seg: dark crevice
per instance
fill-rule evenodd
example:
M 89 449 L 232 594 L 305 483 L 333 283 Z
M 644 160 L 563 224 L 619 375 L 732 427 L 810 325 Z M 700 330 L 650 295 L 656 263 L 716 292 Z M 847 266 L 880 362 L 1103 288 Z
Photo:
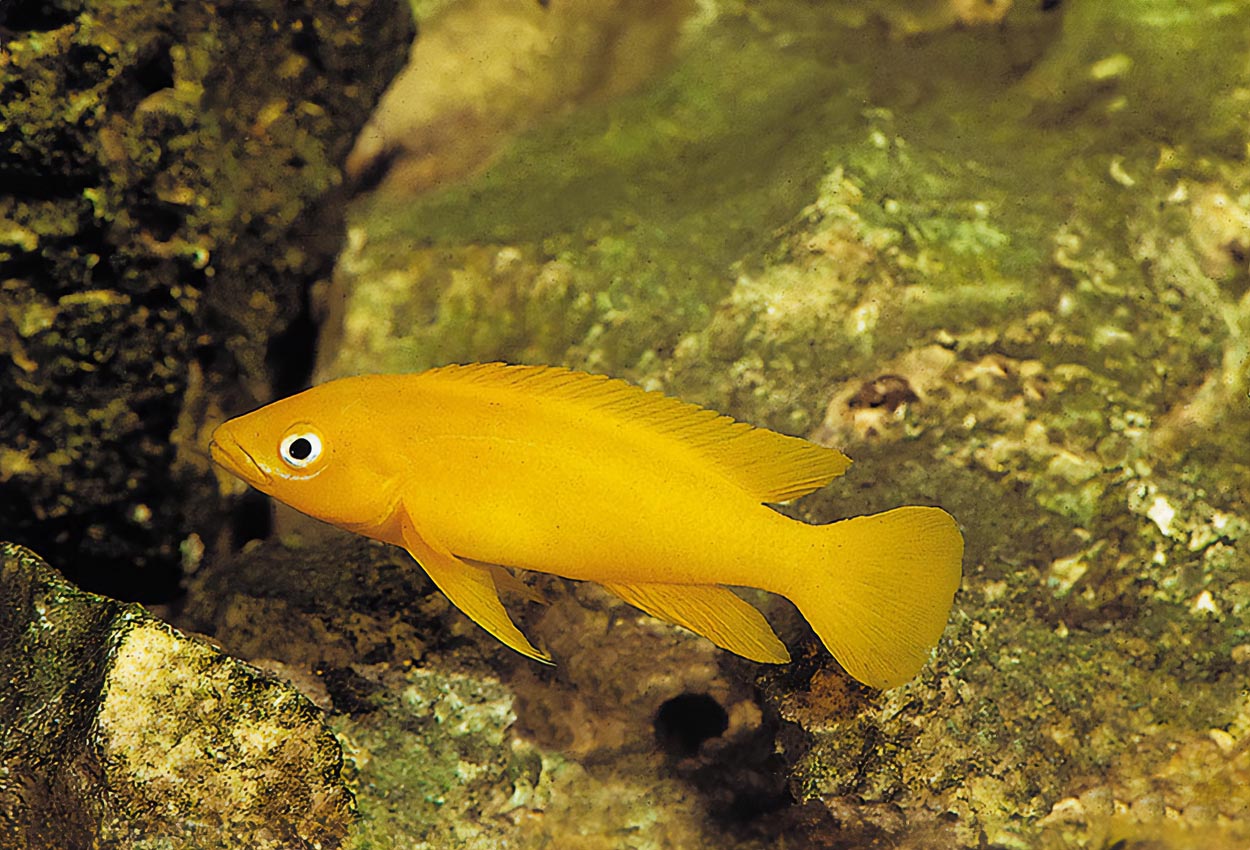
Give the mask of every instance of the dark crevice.
M 661 748 L 670 755 L 680 757 L 695 755 L 704 741 L 722 735 L 728 727 L 728 715 L 722 706 L 710 695 L 699 693 L 683 693 L 663 703 L 656 714 L 654 725 L 657 740 Z
M 161 46 L 142 62 L 131 70 L 129 76 L 145 95 L 173 87 L 174 83 L 174 68 L 168 46 Z
M 110 71 L 112 62 L 108 54 L 95 45 L 73 45 L 65 54 L 64 86 L 67 91 L 74 92 L 88 90 L 104 81 Z
M 349 174 L 346 189 L 350 196 L 358 196 L 368 193 L 379 186 L 390 170 L 400 153 L 400 148 L 393 147 L 378 153 L 372 158 L 364 169 L 354 174 Z
M 184 223 L 183 208 L 149 197 L 135 202 L 133 209 L 134 218 L 141 228 L 157 242 L 168 242 L 175 236 Z
M 19 78 L 8 81 L 4 87 L 0 89 L 0 105 L 6 105 L 19 102 L 27 99 L 31 96 L 30 88 L 25 80 Z M 4 32 L 0 27 L 0 44 L 3 44 Z
M 272 529 L 272 522 L 269 499 L 258 491 L 249 488 L 239 499 L 232 513 L 231 535 L 234 548 L 239 550 L 249 541 L 267 539 Z
M 0 183 L 6 195 L 17 196 L 27 203 L 43 201 L 80 201 L 83 190 L 95 185 L 96 181 L 94 177 L 85 173 L 75 173 L 59 170 L 52 165 L 43 167 L 30 163 L 5 163 L 0 160 Z
M 75 20 L 82 11 L 79 3 L 58 3 L 53 0 L 17 0 L 12 3 L 0 3 L 0 25 L 12 32 L 46 32 L 66 26 Z
M 124 68 L 108 88 L 106 93 L 107 111 L 131 115 L 142 121 L 147 137 L 158 138 L 177 134 L 173 128 L 180 125 L 179 117 L 166 110 L 148 110 L 141 116 L 134 116 L 138 108 L 150 95 L 174 87 L 174 67 L 169 45 L 164 43 L 156 43 L 146 50 L 143 56 L 135 65 Z M 164 131 L 167 126 L 172 132 Z
M 318 73 L 324 73 L 326 69 L 321 54 L 321 40 L 317 32 L 315 19 L 310 16 L 305 16 L 299 20 L 291 38 L 291 47 L 293 51 L 306 57 Z
M 663 703 L 655 717 L 654 723 L 657 740 L 663 751 L 673 760 L 670 766 L 704 796 L 709 815 L 725 829 L 739 832 L 744 829 L 766 834 L 792 811 L 794 801 L 786 782 L 786 770 L 776 746 L 776 724 L 767 721 L 748 733 L 743 729 L 725 737 L 729 724 L 728 714 L 716 699 L 705 693 L 684 693 Z M 717 738 L 715 745 L 707 744 Z
M 312 375 L 318 329 L 313 317 L 308 290 L 307 285 L 301 289 L 299 310 L 286 329 L 269 340 L 266 361 L 275 397 L 280 398 L 307 388 Z
M 326 688 L 335 711 L 340 714 L 356 716 L 372 713 L 379 708 L 384 694 L 383 686 L 366 678 L 349 667 L 333 666 L 322 660 L 317 666 L 316 671 Z

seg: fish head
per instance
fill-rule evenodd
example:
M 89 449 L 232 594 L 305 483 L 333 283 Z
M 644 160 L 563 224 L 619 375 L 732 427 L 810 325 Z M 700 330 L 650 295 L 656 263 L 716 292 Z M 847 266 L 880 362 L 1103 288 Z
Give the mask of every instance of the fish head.
M 353 414 L 353 405 L 323 385 L 230 420 L 215 428 L 209 444 L 210 455 L 216 463 L 251 486 L 312 517 L 366 534 L 390 520 L 396 503 L 394 475 L 379 458 L 379 448 L 370 437 L 370 419 Z

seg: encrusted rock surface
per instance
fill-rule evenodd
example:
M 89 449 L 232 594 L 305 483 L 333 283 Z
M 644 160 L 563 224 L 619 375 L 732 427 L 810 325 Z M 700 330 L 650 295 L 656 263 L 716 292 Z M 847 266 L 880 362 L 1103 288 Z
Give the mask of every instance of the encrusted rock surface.
M 402 551 L 335 533 L 309 545 L 268 541 L 201 575 L 185 617 L 261 667 L 290 678 L 333 714 L 330 722 L 344 745 L 348 775 L 359 799 L 360 823 L 354 837 L 361 847 L 541 848 L 554 845 L 613 850 L 627 834 L 637 847 L 770 846 L 766 829 L 735 837 L 730 822 L 746 813 L 794 824 L 795 835 L 830 826 L 827 818 L 791 807 L 773 740 L 776 732 L 753 689 L 751 665 L 684 631 L 656 622 L 595 588 L 548 579 L 537 582 L 548 605 L 525 604 L 510 595 L 505 600 L 533 639 L 554 654 L 556 667 L 539 666 L 508 651 L 452 607 Z
M 837 445 L 857 460 L 845 478 L 788 510 L 817 523 L 912 502 L 943 504 L 962 521 L 968 541 L 966 580 L 935 662 L 913 683 L 883 695 L 848 686 L 795 622 L 782 635 L 800 648 L 800 664 L 761 673 L 764 714 L 774 717 L 794 799 L 819 805 L 838 826 L 832 845 L 1098 847 L 1146 840 L 1231 846 L 1246 842 L 1247 584 L 1250 304 L 1250 174 L 1245 167 L 1248 11 L 1240 5 L 1075 2 L 992 6 L 986 26 L 953 26 L 957 4 L 722 5 L 689 23 L 676 63 L 633 96 L 573 110 L 517 138 L 476 178 L 398 205 L 383 195 L 357 205 L 332 289 L 318 377 L 486 359 L 555 362 L 611 373 L 765 425 Z
M 354 819 L 354 801 L 341 775 L 342 751 L 316 708 L 296 690 L 149 616 L 142 608 L 79 591 L 27 549 L 0 543 L 0 681 L 7 683 L 0 695 L 0 845 L 15 850 L 92 847 L 117 849 L 230 847 L 285 848 L 296 846 L 339 847 Z
M 341 234 L 336 206 L 326 199 L 341 182 L 340 163 L 382 88 L 403 58 L 412 27 L 404 5 L 394 0 L 347 0 L 330 4 L 247 0 L 209 4 L 108 0 L 10 0 L 0 10 L 0 524 L 8 537 L 34 547 L 90 585 L 132 598 L 162 599 L 213 536 L 205 518 L 221 514 L 198 430 L 218 413 L 223 395 L 231 409 L 264 396 L 292 375 L 271 374 L 272 355 L 293 346 L 308 359 L 298 326 L 307 285 L 328 268 Z
M 400 552 L 282 518 L 283 535 L 204 566 L 179 621 L 215 636 L 229 651 L 295 682 L 329 713 L 361 814 L 347 841 L 362 847 L 761 847 L 1238 848 L 1248 843 L 1250 711 L 1243 688 L 1250 657 L 1249 462 L 1250 174 L 1245 164 L 1249 11 L 1242 4 L 1077 0 L 1060 3 L 841 2 L 673 5 L 681 25 L 673 60 L 614 98 L 482 97 L 487 152 L 453 145 L 464 114 L 429 111 L 414 124 L 416 180 L 357 202 L 332 284 L 315 297 L 323 322 L 317 378 L 488 359 L 559 363 L 606 372 L 845 450 L 857 463 L 833 486 L 783 510 L 816 523 L 908 503 L 941 503 L 962 521 L 968 544 L 964 586 L 933 662 L 907 686 L 881 694 L 850 684 L 786 603 L 757 596 L 797 659 L 785 668 L 757 668 L 584 585 L 539 578 L 548 606 L 505 600 L 558 666 L 541 668 L 503 649 L 449 605 Z M 255 393 L 261 363 L 240 333 L 230 349 Z M 470 64 L 440 70 L 468 91 L 489 91 Z M 8 453 L 6 471 L 52 487 Z M 12 314 L 39 328 L 39 303 Z

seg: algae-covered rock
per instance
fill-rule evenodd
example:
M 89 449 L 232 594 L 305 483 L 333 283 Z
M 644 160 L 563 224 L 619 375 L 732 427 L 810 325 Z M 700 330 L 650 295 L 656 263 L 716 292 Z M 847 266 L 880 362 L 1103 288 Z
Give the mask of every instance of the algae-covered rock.
M 317 709 L 295 690 L 150 617 L 142 608 L 80 591 L 25 548 L 0 543 L 0 673 L 6 686 L 0 694 L 0 845 L 15 850 L 80 847 L 153 848 L 339 846 L 354 818 L 353 799 L 340 775 L 342 752 Z
M 212 4 L 97 0 L 12 0 L 0 10 L 0 435 L 0 523 L 10 537 L 36 547 L 85 581 L 132 597 L 161 598 L 177 583 L 184 560 L 192 566 L 211 529 L 199 524 L 204 506 L 217 500 L 197 432 L 228 392 L 231 408 L 291 377 L 269 374 L 269 354 L 302 345 L 298 325 L 306 286 L 326 269 L 338 242 L 335 208 L 327 196 L 341 183 L 339 164 L 380 91 L 403 57 L 411 26 L 405 6 L 393 0 L 351 0 L 330 4 L 247 0 Z
M 616 850 L 625 834 L 635 847 L 771 846 L 765 830 L 735 836 L 734 820 L 747 815 L 786 824 L 797 837 L 828 829 L 828 816 L 791 805 L 773 742 L 778 727 L 759 701 L 748 663 L 689 633 L 651 619 L 595 587 L 552 579 L 537 584 L 548 604 L 526 604 L 510 593 L 504 600 L 529 635 L 556 658 L 556 667 L 541 666 L 504 648 L 449 603 L 404 552 L 343 533 L 315 541 L 269 541 L 249 548 L 230 562 L 210 565 L 197 577 L 187 618 L 251 661 L 297 682 L 334 713 L 330 721 L 345 749 L 346 774 L 357 796 L 360 820 L 347 845 L 365 848 L 467 848 L 576 846 L 588 850 Z
M 478 1 L 446 3 L 426 22 L 403 72 L 394 80 L 358 138 L 347 163 L 348 172 L 362 179 L 385 171 L 382 191 L 408 196 L 480 169 L 516 131 L 532 126 L 548 114 L 578 102 L 604 99 L 632 90 L 669 61 L 685 20 L 695 9 L 689 0 L 583 0 L 565 3 L 522 3 L 505 6 Z
M 995 26 L 941 28 L 956 5 L 924 4 L 921 23 L 890 2 L 822 9 L 784 2 L 727 6 L 689 26 L 675 63 L 633 95 L 573 109 L 516 138 L 476 177 L 405 202 L 368 197 L 351 212 L 349 241 L 328 294 L 318 376 L 413 370 L 456 360 L 552 362 L 606 372 L 845 450 L 857 462 L 840 482 L 786 510 L 815 523 L 910 503 L 940 504 L 960 518 L 968 544 L 964 585 L 934 661 L 913 683 L 881 695 L 849 684 L 796 620 L 779 629 L 801 661 L 760 675 L 764 711 L 779 723 L 773 740 L 798 811 L 822 811 L 832 846 L 1168 847 L 1244 845 L 1247 827 L 1245 666 L 1250 658 L 1247 498 L 1250 180 L 1244 157 L 1250 7 L 1240 4 L 1074 2 L 991 6 Z M 610 669 L 616 658 L 606 648 L 593 668 Z M 535 730 L 523 705 L 516 725 Z M 793 825 L 758 817 L 759 828 Z

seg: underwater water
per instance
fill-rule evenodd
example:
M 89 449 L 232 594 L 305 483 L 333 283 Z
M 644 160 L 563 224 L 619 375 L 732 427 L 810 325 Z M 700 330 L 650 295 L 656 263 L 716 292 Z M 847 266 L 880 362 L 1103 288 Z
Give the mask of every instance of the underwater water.
M 1250 385 L 1249 2 L 845 0 L 831 3 L 423 3 L 410 56 L 408 10 L 393 3 L 135 10 L 84 0 L 0 11 L 0 496 L 0 698 L 0 847 L 694 848 L 1128 848 L 1241 847 L 1250 839 L 1250 555 Z M 560 366 L 615 378 L 845 453 L 853 462 L 841 477 L 779 508 L 797 528 L 922 504 L 950 512 L 963 534 L 962 578 L 940 638 L 917 675 L 882 691 L 848 676 L 802 602 L 764 591 L 815 582 L 731 557 L 732 581 L 789 650 L 789 664 L 752 662 L 694 633 L 737 639 L 700 620 L 689 631 L 647 614 L 572 569 L 482 575 L 523 634 L 519 640 L 434 562 L 450 553 L 419 519 L 370 532 L 347 503 L 389 491 L 389 479 L 353 479 L 306 504 L 252 469 L 263 448 L 214 468 L 207 442 L 220 423 L 302 388 L 349 376 L 491 361 Z M 649 474 L 674 460 L 598 453 L 592 419 L 567 425 L 585 475 L 623 475 L 623 497 L 575 504 L 592 551 L 625 551 L 657 525 L 630 525 L 661 499 Z M 477 516 L 473 541 L 518 539 L 505 491 L 532 481 L 450 450 L 422 459 L 407 506 L 466 488 L 448 517 Z M 741 530 L 728 496 L 672 508 L 670 526 L 711 553 Z M 870 582 L 866 599 L 829 599 L 831 615 L 903 610 L 913 591 Z M 521 429 L 567 401 L 523 384 L 502 422 Z M 398 455 L 384 410 L 372 404 L 357 456 Z M 731 456 L 721 434 L 719 462 L 758 474 L 765 447 Z M 345 525 L 414 550 L 434 581 L 401 549 L 349 533 Z M 324 445 L 275 446 L 312 465 Z M 681 565 L 630 563 L 638 582 Z M 668 597 L 647 609 L 675 619 Z M 296 418 L 319 428 L 315 404 Z

